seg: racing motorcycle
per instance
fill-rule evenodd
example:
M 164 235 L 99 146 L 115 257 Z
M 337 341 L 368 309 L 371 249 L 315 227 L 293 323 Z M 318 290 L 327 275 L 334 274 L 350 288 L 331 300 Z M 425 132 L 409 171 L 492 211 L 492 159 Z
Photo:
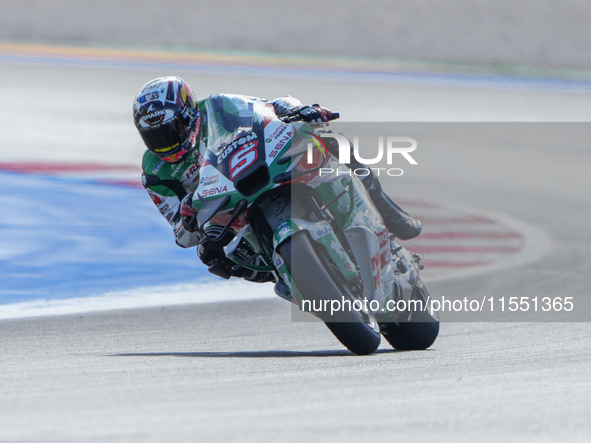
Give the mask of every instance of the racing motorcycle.
M 199 230 L 204 241 L 221 242 L 229 231 L 235 235 L 222 249 L 235 264 L 233 271 L 243 268 L 274 274 L 276 294 L 323 321 L 341 343 L 358 356 L 371 354 L 378 348 L 382 334 L 394 348 L 401 350 L 427 349 L 435 340 L 439 331 L 439 317 L 428 309 L 430 296 L 420 278 L 421 263 L 419 257 L 402 247 L 388 231 L 360 180 L 330 154 L 318 134 L 330 132 L 327 124 L 311 125 L 298 120 L 298 115 L 279 118 L 270 104 L 237 96 L 224 105 L 227 112 L 207 111 L 206 119 L 219 121 L 209 125 L 200 148 L 200 182 L 193 200 Z M 218 230 L 206 229 L 214 224 Z

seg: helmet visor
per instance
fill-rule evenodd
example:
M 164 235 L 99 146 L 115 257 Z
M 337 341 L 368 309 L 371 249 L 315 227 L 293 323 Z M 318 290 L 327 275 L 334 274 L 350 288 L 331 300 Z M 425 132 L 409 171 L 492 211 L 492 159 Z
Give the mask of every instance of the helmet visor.
M 177 118 L 162 124 L 156 128 L 144 131 L 140 131 L 141 136 L 148 149 L 153 152 L 161 158 L 168 157 L 180 150 L 184 148 L 184 144 L 188 139 L 190 135 L 190 127 L 182 122 Z

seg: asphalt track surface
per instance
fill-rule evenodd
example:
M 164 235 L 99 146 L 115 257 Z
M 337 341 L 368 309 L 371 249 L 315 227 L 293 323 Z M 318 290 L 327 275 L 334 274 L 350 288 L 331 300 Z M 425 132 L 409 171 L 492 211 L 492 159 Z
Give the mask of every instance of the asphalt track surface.
M 435 346 L 424 352 L 395 352 L 384 343 L 375 355 L 357 358 L 342 348 L 322 324 L 290 322 L 289 306 L 280 299 L 140 309 L 0 321 L 0 441 L 46 441 L 354 441 L 381 440 L 404 441 L 588 441 L 591 434 L 591 381 L 589 377 L 591 329 L 588 281 L 591 207 L 589 176 L 591 157 L 584 131 L 570 140 L 570 128 L 514 141 L 492 129 L 485 140 L 453 130 L 435 149 L 416 153 L 421 170 L 405 176 L 403 197 L 448 202 L 505 214 L 536 226 L 551 236 L 552 252 L 544 258 L 511 270 L 428 285 L 433 294 L 459 297 L 513 295 L 574 295 L 575 311 L 551 317 L 564 322 L 542 322 L 539 314 L 500 317 L 506 322 L 445 322 Z M 130 103 L 139 86 L 162 71 L 73 68 L 18 64 L 2 66 L 0 76 L 4 85 L 18 79 L 21 87 L 7 89 L 1 109 L 3 158 L 21 160 L 28 146 L 40 143 L 56 148 L 39 155 L 45 159 L 91 160 L 135 164 L 143 151 L 130 124 Z M 411 121 L 589 121 L 591 96 L 574 92 L 465 88 L 433 84 L 372 84 L 341 80 L 334 82 L 188 72 L 184 75 L 200 96 L 222 90 L 272 98 L 288 92 L 306 102 L 321 102 L 354 120 Z M 38 132 L 30 129 L 30 121 L 39 122 Z M 389 192 L 400 195 L 398 182 Z

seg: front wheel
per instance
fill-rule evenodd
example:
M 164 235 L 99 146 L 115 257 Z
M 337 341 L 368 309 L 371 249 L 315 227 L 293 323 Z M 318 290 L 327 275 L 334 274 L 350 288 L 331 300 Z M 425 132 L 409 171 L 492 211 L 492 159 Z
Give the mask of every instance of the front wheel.
M 295 283 L 306 300 L 315 301 L 321 303 L 345 299 L 352 302 L 357 299 L 334 268 L 331 260 L 311 238 L 304 230 L 292 236 L 279 246 L 278 251 L 285 263 Z M 352 352 L 358 355 L 367 355 L 373 353 L 378 347 L 381 339 L 377 323 L 371 312 L 357 311 L 353 309 L 347 312 L 339 312 L 338 322 L 331 322 L 325 312 L 318 315 L 340 342 Z

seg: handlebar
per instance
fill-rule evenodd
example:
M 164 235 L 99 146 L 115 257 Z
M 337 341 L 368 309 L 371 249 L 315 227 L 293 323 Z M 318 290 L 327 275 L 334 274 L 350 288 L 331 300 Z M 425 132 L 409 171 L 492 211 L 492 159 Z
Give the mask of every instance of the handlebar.
M 298 112 L 293 115 L 287 117 L 281 118 L 281 121 L 285 123 L 290 123 L 303 120 L 301 115 L 298 110 Z M 329 119 L 329 121 L 335 120 L 341 117 L 339 112 L 332 112 L 332 116 Z

